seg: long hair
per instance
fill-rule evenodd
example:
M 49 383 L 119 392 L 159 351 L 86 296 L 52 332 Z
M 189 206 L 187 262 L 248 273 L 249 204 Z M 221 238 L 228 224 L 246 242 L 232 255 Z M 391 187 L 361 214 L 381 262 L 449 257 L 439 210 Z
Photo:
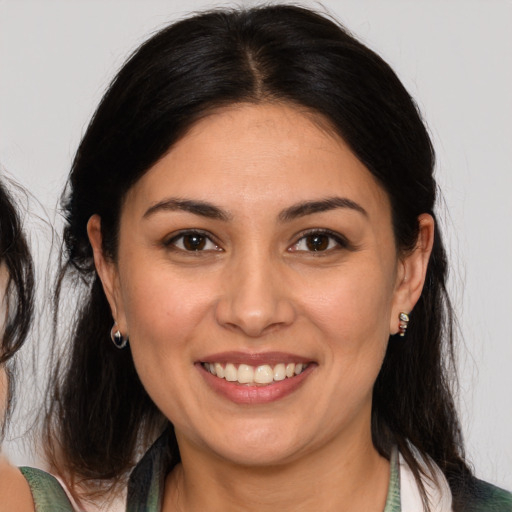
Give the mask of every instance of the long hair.
M 5 325 L 3 330 L 0 334 L 0 367 L 4 367 L 7 373 L 8 381 L 7 400 L 4 418 L 0 418 L 0 441 L 3 437 L 4 430 L 11 408 L 15 383 L 14 378 L 14 368 L 7 364 L 21 347 L 26 339 L 31 323 L 33 311 L 34 277 L 33 263 L 25 237 L 23 233 L 20 219 L 14 201 L 2 182 L 0 182 L 0 264 L 4 267 L 7 274 L 7 285 L 5 290 L 0 290 L 0 294 L 6 294 L 0 298 L 6 306 L 5 315 Z
M 108 258 L 116 259 L 120 207 L 128 189 L 200 119 L 221 106 L 237 103 L 284 103 L 319 114 L 331 125 L 378 181 L 390 199 L 395 239 L 399 251 L 411 250 L 418 238 L 418 216 L 424 212 L 434 216 L 437 187 L 434 177 L 434 150 L 416 105 L 391 68 L 378 56 L 337 23 L 310 10 L 293 6 L 279 5 L 248 9 L 209 11 L 172 24 L 145 42 L 127 61 L 109 87 L 84 136 L 73 163 L 63 203 L 65 218 L 64 249 L 56 296 L 58 322 L 60 292 L 65 283 L 77 283 L 82 292 L 73 329 L 65 341 L 69 349 L 68 358 L 56 366 L 45 427 L 51 452 L 60 452 L 60 471 L 87 479 L 110 480 L 123 476 L 133 464 L 141 447 L 166 423 L 138 380 L 129 350 L 119 353 L 108 340 L 112 317 L 95 268 L 86 230 L 87 220 L 94 214 L 100 215 L 104 251 Z M 445 474 L 456 499 L 464 490 L 460 483 L 472 475 L 465 463 L 461 435 L 451 390 L 454 373 L 453 317 L 446 289 L 447 262 L 440 231 L 436 223 L 434 248 L 428 267 L 424 290 L 412 316 L 405 344 L 391 337 L 384 362 L 374 388 L 372 422 L 373 441 L 378 451 L 388 458 L 393 445 L 397 445 L 420 483 L 421 465 L 411 450 L 412 443 L 427 462 L 433 460 Z

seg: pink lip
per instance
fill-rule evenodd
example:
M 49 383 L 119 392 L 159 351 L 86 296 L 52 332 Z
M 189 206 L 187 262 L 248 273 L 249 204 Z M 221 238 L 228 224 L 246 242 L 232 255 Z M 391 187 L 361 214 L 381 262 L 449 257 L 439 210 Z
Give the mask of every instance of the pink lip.
M 263 386 L 240 384 L 236 382 L 230 382 L 222 378 L 218 378 L 206 370 L 200 363 L 196 363 L 196 367 L 200 372 L 206 382 L 212 390 L 231 401 L 238 404 L 265 404 L 279 400 L 289 395 L 298 389 L 309 376 L 317 365 L 312 362 L 301 374 Z M 280 362 L 286 361 L 293 362 L 289 359 L 279 359 Z M 239 363 L 231 358 L 229 361 L 235 363 Z M 247 359 L 244 359 L 241 364 L 246 363 Z M 218 362 L 224 362 L 217 359 L 214 360 Z M 268 363 L 268 358 L 264 360 Z
M 235 351 L 230 352 L 226 352 L 218 353 L 206 356 L 197 362 L 205 362 L 227 364 L 225 363 L 242 364 L 247 364 L 253 366 L 257 366 L 265 364 L 272 366 L 281 363 L 299 363 L 306 364 L 311 362 L 311 359 L 309 359 L 288 353 L 280 352 L 250 353 Z

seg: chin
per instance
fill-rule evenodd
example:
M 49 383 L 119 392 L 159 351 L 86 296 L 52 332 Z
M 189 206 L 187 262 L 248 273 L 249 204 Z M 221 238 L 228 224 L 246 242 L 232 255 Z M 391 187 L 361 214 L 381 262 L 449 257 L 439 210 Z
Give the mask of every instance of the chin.
M 303 443 L 290 431 L 279 427 L 265 428 L 244 429 L 224 433 L 221 439 L 209 439 L 206 443 L 207 448 L 215 453 L 220 457 L 237 465 L 253 467 L 279 465 L 292 460 L 297 456 Z
M 290 449 L 289 447 L 275 446 L 260 446 L 256 448 L 244 446 L 241 446 L 239 450 L 232 446 L 224 450 L 220 451 L 216 454 L 233 464 L 252 468 L 276 466 L 282 465 L 293 460 L 297 454 L 296 450 Z

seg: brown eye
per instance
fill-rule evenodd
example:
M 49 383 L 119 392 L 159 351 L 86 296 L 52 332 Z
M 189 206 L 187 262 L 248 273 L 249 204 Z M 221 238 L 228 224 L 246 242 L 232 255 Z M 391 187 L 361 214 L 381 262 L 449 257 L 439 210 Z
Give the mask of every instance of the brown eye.
M 292 246 L 288 248 L 288 251 L 293 252 L 318 253 L 324 252 L 327 253 L 339 249 L 348 249 L 351 247 L 344 236 L 335 232 L 320 230 L 315 230 L 305 234 L 298 239 Z
M 306 248 L 311 251 L 324 251 L 329 247 L 330 237 L 324 234 L 313 234 L 305 237 Z
M 183 235 L 183 245 L 186 250 L 191 251 L 198 251 L 203 250 L 206 245 L 207 239 L 205 236 L 198 234 Z
M 183 232 L 164 243 L 167 248 L 174 248 L 186 252 L 194 252 L 223 251 L 218 245 L 214 243 L 208 235 L 204 233 L 195 231 L 190 231 L 186 232 Z

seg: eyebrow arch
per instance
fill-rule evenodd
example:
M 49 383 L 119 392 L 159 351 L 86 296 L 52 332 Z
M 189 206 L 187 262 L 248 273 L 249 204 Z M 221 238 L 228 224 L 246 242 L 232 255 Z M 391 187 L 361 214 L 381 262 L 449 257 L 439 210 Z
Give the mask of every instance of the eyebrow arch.
M 226 221 L 230 219 L 231 215 L 227 212 L 208 202 L 197 200 L 191 200 L 175 198 L 167 198 L 153 205 L 144 213 L 143 218 L 147 218 L 161 211 L 185 211 L 204 217 L 219 220 Z
M 292 206 L 282 211 L 279 215 L 279 219 L 281 222 L 285 222 L 293 220 L 297 218 L 313 214 L 340 208 L 347 208 L 358 212 L 368 218 L 368 213 L 362 206 L 348 198 L 338 197 L 331 197 L 321 200 L 305 201 Z

